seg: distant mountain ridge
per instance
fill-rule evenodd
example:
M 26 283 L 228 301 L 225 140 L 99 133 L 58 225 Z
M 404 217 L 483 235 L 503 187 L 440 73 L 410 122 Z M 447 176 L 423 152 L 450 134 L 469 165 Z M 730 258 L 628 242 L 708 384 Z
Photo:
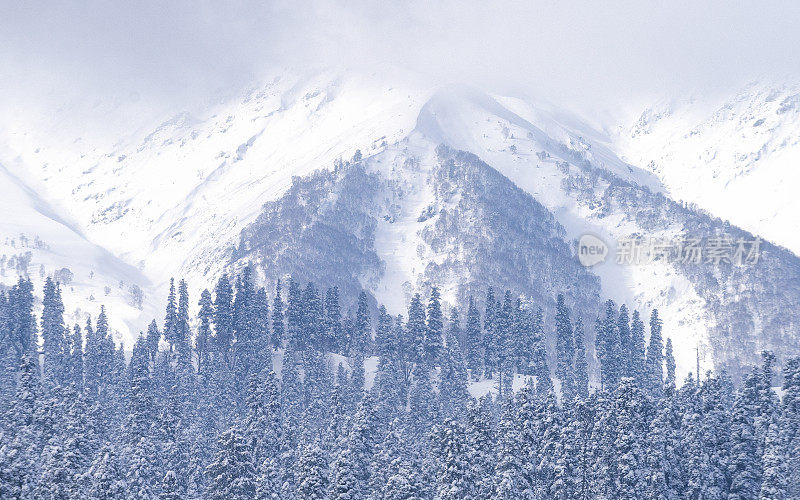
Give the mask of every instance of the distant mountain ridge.
M 207 287 L 224 271 L 255 263 L 261 280 L 269 284 L 289 272 L 299 280 L 339 285 L 346 300 L 363 288 L 394 313 L 403 312 L 411 295 L 439 285 L 445 302 L 455 303 L 492 285 L 524 295 L 550 315 L 555 294 L 564 291 L 591 335 L 594 317 L 607 297 L 643 312 L 658 308 L 665 323 L 665 335 L 673 337 L 680 374 L 694 368 L 697 348 L 704 369 L 716 364 L 737 371 L 766 347 L 780 353 L 800 347 L 800 321 L 794 304 L 800 303 L 800 261 L 795 254 L 766 242 L 762 262 L 754 267 L 677 266 L 662 262 L 639 266 L 618 266 L 611 260 L 590 269 L 581 267 L 574 255 L 575 239 L 589 231 L 610 243 L 632 235 L 670 238 L 727 236 L 752 238 L 751 234 L 669 197 L 674 183 L 659 169 L 635 167 L 616 154 L 625 144 L 517 99 L 490 95 L 465 87 L 437 88 L 400 79 L 329 72 L 303 77 L 282 74 L 236 100 L 221 102 L 201 112 L 180 114 L 156 127 L 119 140 L 109 151 L 64 136 L 39 145 L 30 135 L 0 131 L 0 160 L 13 157 L 12 168 L 25 171 L 39 193 L 70 213 L 91 240 L 135 266 L 154 284 L 144 293 L 160 299 L 169 276 L 184 276 L 195 287 Z

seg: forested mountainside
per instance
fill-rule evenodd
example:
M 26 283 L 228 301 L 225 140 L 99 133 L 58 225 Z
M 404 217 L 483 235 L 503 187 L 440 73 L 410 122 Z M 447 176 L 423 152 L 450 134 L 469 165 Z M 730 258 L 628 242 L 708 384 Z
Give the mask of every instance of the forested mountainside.
M 223 275 L 213 290 L 200 294 L 198 318 L 191 317 L 188 287 L 184 280 L 171 286 L 163 322 L 154 322 L 135 342 L 130 360 L 110 336 L 106 309 L 84 325 L 66 325 L 59 283 L 46 280 L 42 317 L 34 316 L 32 282 L 22 279 L 0 298 L 0 495 L 4 498 L 607 498 L 793 498 L 800 493 L 800 356 L 791 355 L 776 374 L 774 353 L 764 351 L 761 364 L 735 385 L 725 371 L 676 380 L 671 325 L 663 324 L 656 309 L 643 315 L 607 300 L 593 325 L 584 325 L 563 295 L 556 296 L 554 321 L 544 321 L 540 305 L 488 287 L 480 308 L 473 296 L 446 311 L 435 285 L 427 296 L 413 295 L 404 316 L 390 316 L 382 306 L 374 316 L 362 291 L 354 311 L 343 312 L 335 286 L 323 291 L 293 280 L 278 284 L 273 294 L 255 286 L 250 268 L 235 276 Z M 544 338 L 550 333 L 557 339 L 549 361 Z M 598 370 L 586 368 L 597 355 Z

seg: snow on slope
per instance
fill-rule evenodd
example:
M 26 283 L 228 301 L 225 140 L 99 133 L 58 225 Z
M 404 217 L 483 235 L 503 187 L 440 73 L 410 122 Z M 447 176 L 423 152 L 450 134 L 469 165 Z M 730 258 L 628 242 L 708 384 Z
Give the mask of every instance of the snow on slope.
M 626 160 L 649 169 L 661 179 L 673 198 L 693 203 L 713 214 L 784 246 L 800 256 L 800 200 L 797 196 L 800 186 L 800 87 L 752 84 L 734 95 L 715 99 L 692 99 L 662 103 L 643 112 L 634 125 L 620 129 L 614 139 L 615 147 Z
M 178 114 L 153 127 L 144 127 L 102 149 L 64 132 L 59 138 L 45 137 L 19 126 L 0 134 L 0 159 L 13 158 L 9 163 L 61 209 L 69 211 L 91 238 L 151 276 L 158 296 L 163 296 L 170 275 L 187 277 L 193 286 L 204 286 L 222 268 L 243 227 L 257 215 L 263 203 L 275 199 L 287 189 L 293 176 L 305 175 L 318 168 L 330 168 L 336 158 L 351 156 L 357 148 L 367 154 L 397 140 L 413 128 L 419 107 L 429 93 L 423 85 L 388 85 L 384 82 L 406 80 L 325 72 L 308 77 L 284 72 L 237 99 L 227 100 L 196 112 Z
M 528 104 L 515 99 L 494 98 L 471 91 L 456 96 L 452 93 L 440 94 L 426 105 L 418 123 L 418 129 L 435 141 L 445 142 L 456 148 L 473 152 L 529 193 L 552 212 L 566 229 L 571 240 L 585 233 L 599 234 L 611 247 L 610 260 L 591 269 L 600 276 L 604 296 L 646 313 L 657 307 L 673 339 L 681 375 L 693 369 L 696 347 L 701 346 L 702 364 L 710 369 L 712 363 L 708 346 L 712 320 L 705 312 L 706 304 L 688 280 L 667 264 L 655 263 L 644 266 L 621 266 L 614 262 L 614 240 L 642 232 L 640 228 L 629 221 L 623 221 L 623 214 L 609 217 L 598 215 L 594 209 L 569 194 L 562 188 L 566 165 L 584 161 L 595 163 L 623 178 L 659 190 L 658 182 L 649 174 L 624 163 L 600 144 L 587 142 L 573 132 L 550 120 Z M 662 234 L 653 236 L 673 236 L 679 233 L 678 227 L 664 227 Z
M 328 72 L 306 77 L 285 72 L 237 98 L 224 100 L 201 110 L 163 117 L 149 127 L 144 117 L 135 117 L 135 131 L 94 142 L 77 132 L 79 123 L 45 127 L 0 126 L 0 161 L 51 204 L 53 213 L 68 213 L 86 237 L 143 271 L 153 284 L 145 293 L 155 303 L 161 303 L 169 276 L 185 276 L 193 287 L 206 287 L 227 264 L 242 229 L 255 219 L 264 203 L 278 199 L 292 183 L 292 178 L 332 167 L 336 158 L 349 158 L 357 148 L 370 158 L 370 167 L 397 177 L 409 193 L 391 213 L 392 223 L 379 223 L 374 245 L 385 269 L 374 294 L 393 311 L 403 310 L 421 272 L 442 255 L 421 251 L 421 215 L 432 202 L 427 177 L 439 143 L 476 154 L 549 209 L 566 229 L 569 240 L 590 231 L 610 242 L 643 229 L 622 214 L 598 213 L 597 208 L 564 188 L 578 165 L 589 164 L 659 193 L 674 188 L 660 170 L 644 171 L 619 159 L 607 140 L 577 120 L 517 99 L 489 96 L 473 90 L 453 87 L 434 92 L 430 86 L 391 74 L 365 75 Z M 656 306 L 670 327 L 682 373 L 693 367 L 695 347 L 709 344 L 708 332 L 713 326 L 706 301 L 686 278 L 667 265 L 619 266 L 607 262 L 593 269 L 602 279 L 603 295 L 644 312 Z M 791 109 L 791 98 L 763 99 Z M 446 301 L 455 292 L 449 283 L 441 283 Z M 681 229 L 668 224 L 659 231 L 674 236 Z M 417 166 L 396 168 L 411 156 L 419 162 Z M 27 227 L 50 224 L 33 217 Z M 133 325 L 127 339 L 145 325 Z M 704 356 L 704 366 L 711 367 L 711 356 Z M 601 180 L 596 189 L 598 193 L 607 186 Z M 146 316 L 160 318 L 159 311 Z
M 101 247 L 92 243 L 70 222 L 66 220 L 32 190 L 0 164 L 0 261 L 0 286 L 13 286 L 20 276 L 30 276 L 35 285 L 35 293 L 40 297 L 44 278 L 50 275 L 63 282 L 62 293 L 66 305 L 65 320 L 70 326 L 76 322 L 84 326 L 86 314 L 97 315 L 101 304 L 105 304 L 109 312 L 110 326 L 117 340 L 131 341 L 131 333 L 155 313 L 152 298 L 145 294 L 140 305 L 130 290 L 134 286 L 144 290 L 149 289 L 149 281 L 135 268 L 123 262 Z

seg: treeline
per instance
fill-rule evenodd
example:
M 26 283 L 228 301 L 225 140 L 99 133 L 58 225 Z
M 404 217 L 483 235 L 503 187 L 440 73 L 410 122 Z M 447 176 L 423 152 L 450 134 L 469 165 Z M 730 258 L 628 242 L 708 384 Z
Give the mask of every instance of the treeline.
M 34 316 L 33 285 L 24 278 L 0 297 L 0 498 L 332 498 L 336 499 L 497 498 L 800 498 L 800 357 L 783 362 L 781 399 L 773 389 L 775 357 L 768 353 L 737 390 L 725 372 L 689 378 L 677 388 L 671 341 L 664 338 L 657 310 L 649 316 L 649 336 L 639 313 L 607 301 L 590 337 L 559 295 L 553 324 L 545 324 L 541 310 L 507 293 L 496 296 L 490 287 L 480 309 L 474 299 L 444 313 L 437 288 L 427 297 L 413 296 L 406 316 L 390 316 L 382 306 L 374 318 L 363 292 L 353 312 L 343 313 L 336 288 L 320 292 L 313 284 L 279 283 L 271 298 L 246 269 L 239 277 L 222 276 L 212 291 L 202 291 L 197 318 L 190 318 L 188 286 L 182 281 L 171 287 L 162 326 L 154 322 L 138 338 L 127 363 L 124 348 L 112 341 L 105 309 L 82 325 L 66 325 L 59 284 L 46 280 L 41 319 Z M 494 384 L 494 392 L 474 399 L 468 389 Z M 555 333 L 555 356 L 547 356 L 546 333 Z M 589 375 L 596 354 L 600 373 Z

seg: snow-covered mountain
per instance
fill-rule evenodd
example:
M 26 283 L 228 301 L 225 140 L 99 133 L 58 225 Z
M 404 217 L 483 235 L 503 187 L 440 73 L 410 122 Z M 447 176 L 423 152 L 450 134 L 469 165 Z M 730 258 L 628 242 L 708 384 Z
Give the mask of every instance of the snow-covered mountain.
M 631 126 L 620 127 L 613 136 L 615 148 L 623 158 L 656 174 L 674 198 L 688 202 L 785 247 L 800 256 L 800 233 L 798 223 L 800 203 L 796 194 L 800 189 L 800 89 L 790 85 L 753 83 L 733 94 L 701 99 L 666 100 L 645 110 Z
M 564 113 L 462 87 L 439 88 L 393 74 L 367 75 L 324 72 L 308 77 L 284 72 L 236 98 L 226 99 L 197 111 L 180 113 L 101 144 L 79 134 L 79 123 L 56 123 L 48 127 L 0 126 L 0 160 L 13 178 L 25 182 L 58 213 L 67 213 L 88 244 L 99 246 L 142 273 L 147 300 L 158 304 L 170 276 L 184 276 L 196 287 L 207 286 L 223 270 L 255 263 L 261 279 L 269 283 L 286 273 L 328 284 L 338 284 L 348 298 L 362 287 L 394 312 L 402 312 L 411 294 L 437 284 L 450 304 L 490 285 L 512 289 L 544 307 L 550 319 L 554 294 L 564 291 L 589 331 L 602 299 L 609 298 L 645 312 L 657 307 L 665 321 L 665 334 L 673 338 L 681 373 L 693 368 L 698 347 L 704 368 L 721 363 L 735 368 L 755 358 L 756 351 L 767 346 L 780 352 L 798 348 L 800 322 L 791 304 L 800 303 L 800 261 L 797 256 L 765 242 L 758 267 L 675 265 L 661 261 L 639 266 L 614 264 L 613 241 L 633 235 L 663 237 L 723 235 L 753 239 L 736 226 L 740 220 L 709 204 L 707 211 L 731 220 L 732 226 L 670 199 L 674 190 L 682 200 L 693 200 L 660 169 L 649 167 L 633 155 L 635 141 L 609 138 Z M 590 269 L 580 266 L 574 254 L 574 241 L 587 231 L 612 244 L 611 260 Z M 789 247 L 792 243 L 744 216 L 740 226 Z M 41 222 L 29 217 L 32 235 Z M 27 207 L 36 205 L 32 198 L 19 203 Z M 132 336 L 143 323 L 123 333 Z M 791 215 L 780 220 L 792 228 Z M 614 149 L 625 151 L 626 163 Z

